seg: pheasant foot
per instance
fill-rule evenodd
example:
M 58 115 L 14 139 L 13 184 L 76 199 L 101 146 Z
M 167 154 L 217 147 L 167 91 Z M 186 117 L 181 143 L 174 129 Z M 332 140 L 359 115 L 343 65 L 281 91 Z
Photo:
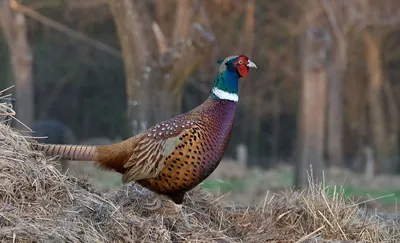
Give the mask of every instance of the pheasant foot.
M 187 215 L 184 213 L 183 209 L 183 205 L 181 204 L 175 204 L 176 211 L 180 214 L 183 220 L 185 225 L 188 229 L 192 228 L 192 227 L 189 222 L 188 219 Z
M 156 193 L 152 193 L 154 194 L 151 196 L 153 199 L 153 201 L 147 203 L 142 206 L 144 208 L 150 211 L 152 211 L 159 210 L 162 206 L 162 200 L 160 195 Z

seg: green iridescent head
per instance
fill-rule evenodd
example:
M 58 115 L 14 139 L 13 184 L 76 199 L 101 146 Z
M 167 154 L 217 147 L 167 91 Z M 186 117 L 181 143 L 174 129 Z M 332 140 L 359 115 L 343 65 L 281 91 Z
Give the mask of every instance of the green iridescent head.
M 239 78 L 244 77 L 248 74 L 250 68 L 257 68 L 256 64 L 249 60 L 250 59 L 243 55 L 237 56 L 230 56 L 226 58 L 222 61 L 217 62 L 221 64 L 217 75 L 215 79 L 210 93 L 210 97 L 216 100 L 230 100 L 236 102 L 238 101 L 238 84 Z

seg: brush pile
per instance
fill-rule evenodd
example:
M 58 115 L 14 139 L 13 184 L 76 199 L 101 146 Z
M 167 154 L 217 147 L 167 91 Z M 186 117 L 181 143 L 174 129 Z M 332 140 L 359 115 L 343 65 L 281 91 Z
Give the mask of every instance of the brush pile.
M 140 206 L 149 194 L 136 184 L 129 184 L 114 192 L 106 194 L 96 191 L 85 180 L 61 174 L 55 167 L 56 162 L 46 158 L 41 154 L 31 150 L 25 138 L 7 126 L 0 124 L 0 242 L 7 242 L 393 242 L 400 238 L 398 226 L 379 220 L 377 216 L 366 217 L 357 206 L 344 200 L 341 194 L 327 195 L 322 185 L 311 185 L 309 190 L 302 192 L 290 191 L 277 195 L 271 200 L 249 209 L 223 205 L 221 200 L 199 189 L 190 192 L 184 204 L 190 227 L 188 227 L 169 201 L 164 202 L 165 207 L 157 212 L 149 212 Z

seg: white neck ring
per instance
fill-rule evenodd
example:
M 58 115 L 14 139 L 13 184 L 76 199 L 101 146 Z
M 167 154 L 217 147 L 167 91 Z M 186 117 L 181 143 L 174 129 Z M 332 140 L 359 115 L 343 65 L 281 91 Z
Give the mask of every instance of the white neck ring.
M 230 93 L 223 90 L 219 89 L 215 87 L 212 89 L 212 93 L 218 97 L 219 99 L 224 100 L 228 100 L 236 102 L 238 102 L 239 98 L 238 94 L 234 93 Z

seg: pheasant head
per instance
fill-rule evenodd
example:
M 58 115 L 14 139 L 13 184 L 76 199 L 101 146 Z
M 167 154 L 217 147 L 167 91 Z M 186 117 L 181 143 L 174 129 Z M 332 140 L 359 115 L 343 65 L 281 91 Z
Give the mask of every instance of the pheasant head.
M 243 55 L 238 56 L 230 56 L 219 62 L 221 64 L 217 75 L 214 81 L 212 88 L 210 92 L 210 98 L 218 100 L 228 100 L 232 101 L 237 102 L 239 98 L 238 95 L 238 84 L 239 78 L 244 77 L 248 74 L 250 68 L 257 68 L 257 66 L 247 57 Z

